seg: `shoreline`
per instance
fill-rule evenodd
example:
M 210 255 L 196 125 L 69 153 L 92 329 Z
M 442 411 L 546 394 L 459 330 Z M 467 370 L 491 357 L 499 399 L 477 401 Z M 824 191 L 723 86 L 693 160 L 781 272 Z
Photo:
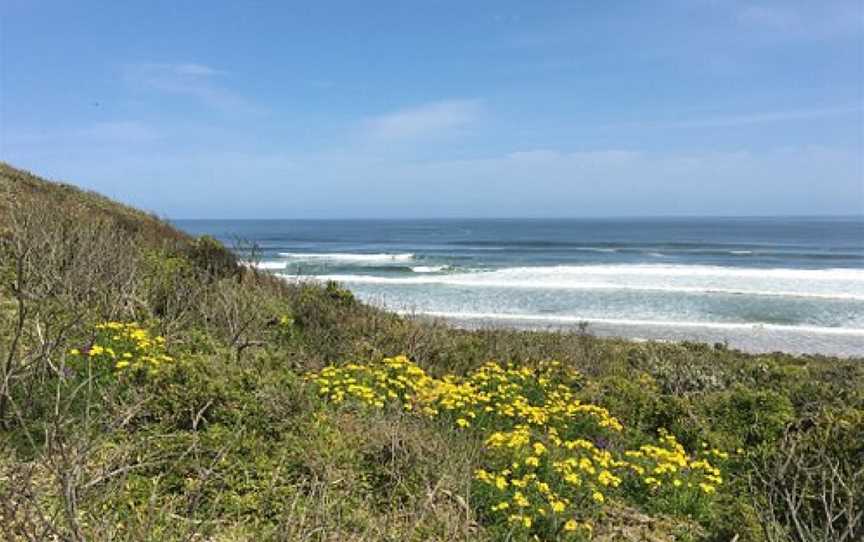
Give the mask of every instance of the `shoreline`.
M 556 314 L 516 314 L 485 312 L 466 313 L 423 310 L 416 306 L 390 303 L 385 295 L 353 290 L 351 283 L 335 281 L 353 292 L 362 302 L 379 309 L 405 317 L 429 320 L 440 320 L 461 329 L 501 329 L 562 332 L 578 330 L 580 325 L 587 324 L 587 332 L 593 336 L 635 341 L 682 342 L 702 343 L 707 345 L 724 344 L 730 348 L 754 355 L 777 353 L 807 356 L 827 356 L 845 359 L 864 360 L 864 328 L 803 325 L 763 322 L 672 321 L 666 320 L 595 318 Z M 307 282 L 322 283 L 320 276 L 293 277 L 275 273 L 288 283 Z
M 744 324 L 730 328 L 720 328 L 701 326 L 683 326 L 678 323 L 651 322 L 611 323 L 599 321 L 585 321 L 587 333 L 597 337 L 636 342 L 695 342 L 710 345 L 724 342 L 729 348 L 756 355 L 774 353 L 807 356 L 828 356 L 851 360 L 864 360 L 864 330 L 843 329 L 841 333 L 814 333 L 804 330 L 780 326 L 752 326 Z M 577 331 L 581 324 L 577 321 L 570 322 L 554 321 L 516 316 L 509 318 L 505 315 L 498 315 L 494 318 L 487 315 L 447 315 L 414 311 L 391 311 L 407 318 L 430 321 L 442 321 L 457 328 L 466 330 L 505 329 L 525 331 L 554 332 Z

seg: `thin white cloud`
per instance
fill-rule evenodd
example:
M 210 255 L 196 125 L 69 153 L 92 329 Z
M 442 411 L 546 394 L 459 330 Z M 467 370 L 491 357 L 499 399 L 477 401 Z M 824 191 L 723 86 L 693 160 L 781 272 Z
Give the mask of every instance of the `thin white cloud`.
M 540 162 L 559 158 L 563 155 L 559 151 L 550 149 L 531 149 L 533 150 L 515 151 L 506 156 L 511 160 L 522 162 Z
M 157 131 L 149 125 L 136 121 L 113 121 L 109 122 L 100 122 L 79 130 L 75 131 L 74 136 L 93 141 L 126 142 L 136 142 L 151 141 L 156 139 L 160 136 Z
M 229 153 L 215 149 L 193 154 L 184 149 L 171 150 L 153 161 L 152 152 L 134 144 L 104 160 L 104 150 L 92 145 L 72 151 L 43 146 L 31 152 L 16 152 L 4 157 L 14 164 L 54 176 L 91 182 L 89 187 L 174 217 L 308 217 L 562 216 L 714 214 L 735 215 L 862 213 L 864 196 L 860 181 L 864 166 L 859 149 L 800 146 L 761 151 L 647 151 L 610 148 L 590 150 L 526 149 L 517 152 L 475 159 L 418 161 L 381 160 L 360 151 L 352 154 L 295 155 L 257 151 Z M 238 175 L 244 179 L 244 190 L 237 190 Z
M 191 63 L 187 64 L 165 65 L 162 66 L 175 72 L 180 75 L 184 75 L 196 77 L 206 77 L 227 74 L 224 71 L 215 69 L 205 65 Z
M 169 94 L 189 96 L 199 100 L 208 107 L 231 113 L 260 113 L 261 109 L 245 98 L 223 86 L 219 80 L 222 76 L 226 76 L 227 72 L 204 65 L 191 63 L 146 63 L 127 66 L 125 72 L 126 80 L 134 86 Z
M 834 0 L 827 2 L 806 1 L 794 2 L 787 0 L 763 0 L 757 3 L 751 2 L 735 4 L 738 21 L 745 26 L 778 32 L 794 37 L 837 37 L 852 34 L 860 35 L 864 29 L 864 12 L 861 7 L 860 0 Z
M 12 146 L 38 146 L 42 145 L 59 146 L 68 144 L 75 145 L 97 145 L 135 143 L 144 143 L 158 140 L 163 135 L 152 126 L 141 121 L 129 120 L 117 120 L 92 123 L 78 128 L 65 128 L 36 131 L 16 131 L 6 139 L 5 144 Z
M 797 14 L 787 9 L 783 9 L 775 6 L 771 7 L 763 5 L 747 5 L 742 8 L 739 13 L 739 19 L 744 22 L 783 28 L 798 23 L 799 19 Z
M 534 150 L 518 151 L 510 153 L 506 157 L 510 162 L 535 165 L 567 160 L 575 164 L 613 166 L 627 164 L 643 156 L 641 152 L 632 150 L 614 149 L 584 151 L 565 153 L 548 149 L 536 149 Z
M 429 103 L 413 108 L 399 110 L 369 119 L 365 124 L 365 134 L 371 138 L 378 140 L 401 140 L 442 134 L 465 126 L 475 121 L 478 117 L 482 109 L 482 103 L 477 100 L 450 100 Z
M 675 127 L 729 127 L 799 120 L 804 120 L 846 115 L 861 114 L 864 110 L 859 106 L 845 106 L 840 107 L 763 112 L 735 115 L 730 115 L 680 121 L 668 123 L 662 126 Z

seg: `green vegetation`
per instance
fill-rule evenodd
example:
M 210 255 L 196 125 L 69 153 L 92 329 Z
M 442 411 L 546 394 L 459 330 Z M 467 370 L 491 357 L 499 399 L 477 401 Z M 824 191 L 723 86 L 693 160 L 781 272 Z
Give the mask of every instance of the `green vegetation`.
M 855 541 L 864 538 L 864 368 L 860 361 L 779 354 L 756 356 L 701 344 L 636 343 L 596 338 L 587 333 L 452 329 L 443 323 L 407 319 L 364 305 L 337 285 L 288 284 L 241 264 L 212 238 L 192 239 L 153 217 L 67 186 L 52 184 L 2 164 L 0 178 L 0 531 L 10 540 L 554 540 Z

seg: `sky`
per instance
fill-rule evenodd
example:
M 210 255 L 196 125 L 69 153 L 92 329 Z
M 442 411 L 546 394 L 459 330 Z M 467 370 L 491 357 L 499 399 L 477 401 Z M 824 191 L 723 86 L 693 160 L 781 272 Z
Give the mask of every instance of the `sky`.
M 0 13 L 0 159 L 52 179 L 70 182 L 171 218 L 597 217 L 602 216 L 858 214 L 864 212 L 864 3 L 858 0 L 469 1 L 145 2 L 1 0 Z

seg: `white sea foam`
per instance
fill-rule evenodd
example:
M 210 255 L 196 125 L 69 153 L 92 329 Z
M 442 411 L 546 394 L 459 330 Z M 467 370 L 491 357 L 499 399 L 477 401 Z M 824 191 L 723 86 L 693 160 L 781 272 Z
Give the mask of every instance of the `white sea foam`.
M 407 277 L 393 278 L 358 275 L 328 275 L 311 277 L 318 280 L 331 280 L 351 284 L 411 285 L 436 284 L 455 286 L 486 288 L 510 288 L 572 290 L 604 290 L 637 291 L 695 294 L 715 294 L 811 298 L 816 299 L 834 299 L 864 301 L 864 294 L 832 293 L 816 293 L 778 290 L 770 291 L 724 288 L 712 288 L 661 286 L 639 286 L 596 283 L 568 284 L 504 281 L 497 282 L 493 281 L 481 282 L 455 279 L 451 280 L 437 280 Z
M 256 262 L 251 264 L 253 267 L 264 270 L 283 270 L 286 266 L 286 262 L 282 261 L 262 261 L 260 262 Z
M 772 331 L 798 332 L 814 334 L 853 336 L 864 336 L 864 329 L 841 327 L 771 324 L 755 322 L 733 323 L 717 322 L 677 321 L 627 319 L 601 318 L 589 318 L 572 315 L 553 315 L 464 312 L 424 311 L 413 311 L 401 310 L 395 312 L 405 315 L 422 315 L 440 318 L 475 320 L 523 321 L 555 323 L 581 323 L 581 322 L 627 326 L 665 327 L 676 328 L 695 328 L 725 330 L 741 330 L 757 332 L 761 330 Z
M 793 269 L 748 269 L 725 267 L 686 265 L 606 265 L 515 267 L 492 271 L 406 277 L 389 277 L 346 274 L 314 277 L 321 280 L 334 280 L 351 284 L 405 285 L 439 285 L 465 287 L 570 290 L 609 290 L 704 294 L 794 297 L 864 301 L 864 269 L 835 269 L 815 270 Z
M 443 265 L 438 265 L 434 266 L 415 266 L 411 267 L 411 270 L 416 273 L 434 273 L 443 271 L 449 268 L 449 266 Z
M 581 251 L 593 252 L 604 253 L 615 253 L 619 251 L 614 248 L 610 248 L 588 247 L 574 247 L 574 250 Z
M 528 275 L 532 278 L 540 278 L 551 275 L 566 277 L 611 276 L 644 277 L 725 278 L 733 279 L 746 278 L 773 280 L 790 280 L 815 281 L 838 280 L 864 284 L 864 269 L 823 269 L 747 268 L 694 265 L 628 264 L 616 265 L 572 265 L 517 267 L 506 268 L 481 274 L 477 273 L 465 274 L 476 277 L 497 275 L 506 276 Z
M 357 253 L 295 253 L 279 253 L 279 256 L 290 260 L 301 261 L 326 261 L 352 263 L 369 264 L 396 262 L 406 262 L 413 261 L 415 256 L 411 253 L 400 253 L 396 254 L 384 253 L 373 254 Z

